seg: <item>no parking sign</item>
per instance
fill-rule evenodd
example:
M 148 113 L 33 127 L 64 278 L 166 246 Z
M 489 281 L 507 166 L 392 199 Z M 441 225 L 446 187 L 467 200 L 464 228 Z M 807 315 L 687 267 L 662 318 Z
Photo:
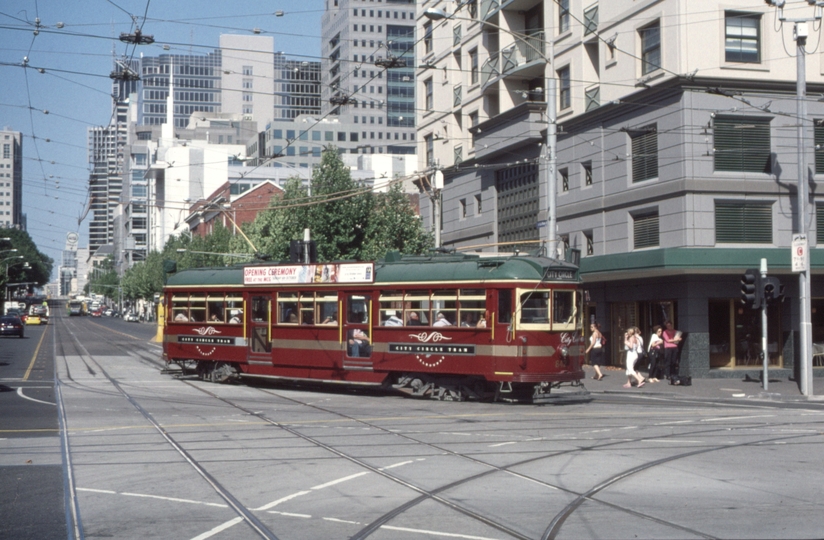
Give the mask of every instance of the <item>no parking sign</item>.
M 795 272 L 804 272 L 808 270 L 809 266 L 809 252 L 807 239 L 807 235 L 798 234 L 794 234 L 792 240 L 791 249 L 792 271 Z

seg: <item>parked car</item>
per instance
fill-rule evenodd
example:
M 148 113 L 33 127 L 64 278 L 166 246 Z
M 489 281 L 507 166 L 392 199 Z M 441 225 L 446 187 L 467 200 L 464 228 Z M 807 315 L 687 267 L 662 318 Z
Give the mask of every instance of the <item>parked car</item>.
M 25 324 L 28 325 L 40 325 L 42 322 L 40 317 L 36 315 L 29 315 L 25 320 Z
M 100 317 L 102 316 L 102 312 L 98 309 L 98 310 L 93 311 L 89 314 L 93 317 Z
M 123 320 L 124 320 L 128 322 L 139 322 L 139 317 L 133 312 L 129 311 L 124 315 Z
M 16 335 L 20 338 L 24 338 L 24 325 L 20 317 L 7 315 L 0 317 L 0 335 Z

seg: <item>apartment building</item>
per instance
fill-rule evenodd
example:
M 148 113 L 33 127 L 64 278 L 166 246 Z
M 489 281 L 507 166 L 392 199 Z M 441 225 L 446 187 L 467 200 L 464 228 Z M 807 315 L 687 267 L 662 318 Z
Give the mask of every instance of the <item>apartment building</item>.
M 25 216 L 22 212 L 22 143 L 23 137 L 22 133 L 7 128 L 0 131 L 0 147 L 2 151 L 0 155 L 0 228 L 6 228 L 13 227 L 25 229 Z
M 358 132 L 362 133 L 354 145 L 346 145 L 347 153 L 374 154 L 415 154 L 415 16 L 416 6 L 413 0 L 385 0 L 380 2 L 361 0 L 327 0 L 322 20 L 322 55 L 321 116 L 337 117 L 342 124 L 356 126 Z
M 824 129 L 819 125 L 824 116 L 824 58 L 816 46 L 820 37 L 820 9 L 803 2 L 789 3 L 782 12 L 764 3 L 663 0 L 657 2 L 553 0 L 487 0 L 457 4 L 428 0 L 418 10 L 417 29 L 425 38 L 417 45 L 421 64 L 417 70 L 419 167 L 430 172 L 423 183 L 431 197 L 420 199 L 424 222 L 440 229 L 443 246 L 480 251 L 528 251 L 557 241 L 560 251 L 580 250 L 586 319 L 599 321 L 610 338 L 612 364 L 622 366 L 621 334 L 630 326 L 640 326 L 648 337 L 651 327 L 669 320 L 687 336 L 681 348 L 681 372 L 695 376 L 736 377 L 760 369 L 760 313 L 740 305 L 740 274 L 767 258 L 770 274 L 779 277 L 786 290 L 786 301 L 769 307 L 767 356 L 776 376 L 799 375 L 799 279 L 790 268 L 790 243 L 798 229 L 799 125 L 811 203 L 802 212 L 811 245 L 813 342 L 824 343 L 824 256 L 815 246 L 824 240 L 824 207 L 816 201 L 816 184 L 824 170 Z M 807 113 L 800 118 L 796 111 L 796 66 L 794 32 L 809 33 L 806 50 Z M 556 108 L 547 116 L 548 77 L 554 78 Z M 557 231 L 549 231 L 550 190 L 555 193 Z M 546 154 L 550 127 L 557 130 L 556 154 Z M 811 18 L 799 31 L 791 19 Z

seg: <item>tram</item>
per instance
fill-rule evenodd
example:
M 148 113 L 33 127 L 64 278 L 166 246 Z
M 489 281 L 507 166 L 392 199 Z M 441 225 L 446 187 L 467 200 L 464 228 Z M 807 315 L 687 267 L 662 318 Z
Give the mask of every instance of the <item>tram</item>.
M 256 263 L 230 267 L 190 269 L 171 275 L 164 289 L 163 355 L 167 364 L 176 364 L 211 382 L 227 382 L 249 377 L 391 387 L 417 397 L 461 401 L 466 399 L 546 402 L 589 395 L 582 384 L 584 348 L 581 324 L 582 303 L 578 267 L 565 261 L 524 255 L 478 254 L 434 254 L 430 256 L 405 256 L 393 251 L 380 261 L 301 264 Z

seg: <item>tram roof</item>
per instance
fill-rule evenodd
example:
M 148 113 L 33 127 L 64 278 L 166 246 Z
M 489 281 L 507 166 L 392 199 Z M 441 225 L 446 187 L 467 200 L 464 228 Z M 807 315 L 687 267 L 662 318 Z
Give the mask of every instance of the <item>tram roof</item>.
M 578 267 L 568 262 L 542 257 L 512 255 L 482 256 L 475 254 L 439 254 L 428 256 L 402 256 L 390 253 L 386 258 L 375 262 L 375 283 L 431 283 L 505 281 L 519 280 L 530 281 L 559 281 L 575 283 L 579 280 Z M 243 269 L 252 265 L 240 266 L 187 269 L 170 276 L 167 282 L 167 286 L 243 286 Z M 253 266 L 294 266 L 293 263 L 266 264 L 262 263 Z M 319 264 L 336 264 L 332 262 Z

